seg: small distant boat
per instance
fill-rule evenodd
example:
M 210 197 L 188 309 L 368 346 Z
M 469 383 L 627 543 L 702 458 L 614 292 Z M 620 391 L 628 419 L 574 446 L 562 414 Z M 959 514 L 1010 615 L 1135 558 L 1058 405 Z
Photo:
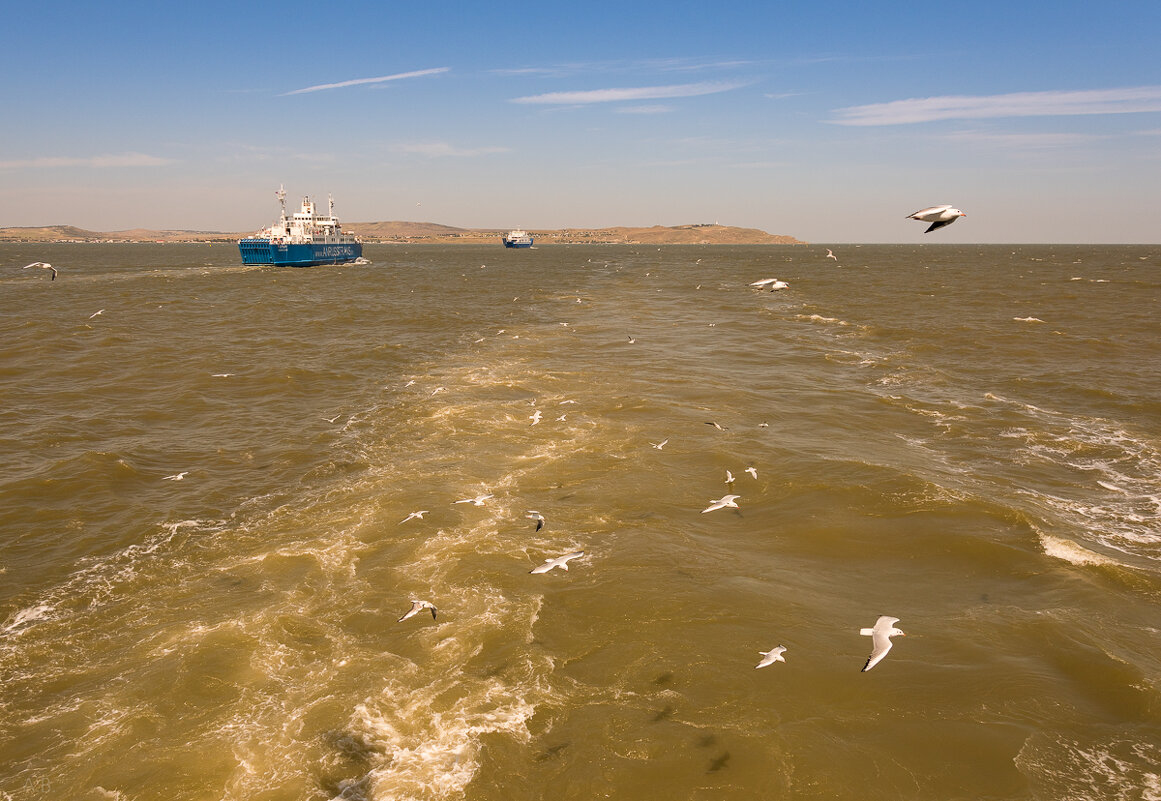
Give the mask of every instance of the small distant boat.
M 524 230 L 514 229 L 504 236 L 502 241 L 506 248 L 530 248 L 533 244 L 533 237 Z
M 286 191 L 282 187 L 275 193 L 282 209 L 279 221 L 251 237 L 240 239 L 238 244 L 243 264 L 266 264 L 282 266 L 306 266 L 352 262 L 362 257 L 362 242 L 353 234 L 344 233 L 334 213 L 333 199 L 328 197 L 328 214 L 324 216 L 316 214 L 314 204 L 309 197 L 304 197 L 300 212 L 287 217 L 285 201 Z

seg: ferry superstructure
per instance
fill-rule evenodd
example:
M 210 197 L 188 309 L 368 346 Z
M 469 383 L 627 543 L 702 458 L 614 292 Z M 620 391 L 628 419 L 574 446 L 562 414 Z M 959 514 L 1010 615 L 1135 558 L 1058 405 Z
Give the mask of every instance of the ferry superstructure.
M 516 229 L 509 232 L 503 239 L 503 243 L 506 248 L 528 248 L 532 246 L 533 242 L 533 237 L 524 230 Z
M 286 191 L 281 187 L 275 194 L 281 206 L 281 214 L 278 222 L 250 237 L 240 239 L 238 244 L 243 264 L 265 264 L 281 266 L 306 266 L 352 262 L 362 257 L 362 242 L 353 234 L 344 233 L 334 213 L 333 198 L 328 197 L 328 212 L 326 216 L 317 215 L 314 202 L 308 197 L 303 198 L 300 211 L 288 216 L 286 210 Z

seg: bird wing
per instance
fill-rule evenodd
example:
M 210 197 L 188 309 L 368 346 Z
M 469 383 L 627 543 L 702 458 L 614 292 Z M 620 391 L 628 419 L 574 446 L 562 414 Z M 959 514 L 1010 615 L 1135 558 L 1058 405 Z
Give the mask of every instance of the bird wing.
M 892 647 L 892 642 L 888 636 L 877 632 L 872 635 L 873 639 L 873 650 L 861 672 L 865 672 L 870 670 L 884 658 Z
M 899 622 L 900 618 L 884 615 L 878 618 L 874 626 L 870 631 L 873 646 L 872 651 L 862 671 L 865 672 L 871 669 L 883 659 L 892 647 L 892 641 L 890 637 L 890 633 L 895 624 Z
M 936 220 L 925 230 L 925 234 L 944 226 L 949 225 L 958 218 L 953 218 L 949 220 Z
M 944 205 L 935 206 L 922 209 L 907 216 L 907 218 L 924 220 L 928 216 L 938 214 L 952 207 L 948 204 L 942 204 Z

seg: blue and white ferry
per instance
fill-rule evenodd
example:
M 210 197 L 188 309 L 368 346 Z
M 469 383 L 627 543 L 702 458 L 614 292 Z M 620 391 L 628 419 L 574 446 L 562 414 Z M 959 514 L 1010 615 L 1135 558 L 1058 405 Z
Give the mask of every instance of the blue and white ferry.
M 285 203 L 286 191 L 281 187 L 275 194 L 281 205 L 281 214 L 278 222 L 252 236 L 238 240 L 243 264 L 266 264 L 282 266 L 306 266 L 352 262 L 362 257 L 362 243 L 355 235 L 342 232 L 341 227 L 334 215 L 334 200 L 328 196 L 328 215 L 324 216 L 316 215 L 314 202 L 304 196 L 300 211 L 288 217 Z
M 533 242 L 533 237 L 528 233 L 520 229 L 516 229 L 509 232 L 503 239 L 503 243 L 506 248 L 528 248 L 532 246 Z

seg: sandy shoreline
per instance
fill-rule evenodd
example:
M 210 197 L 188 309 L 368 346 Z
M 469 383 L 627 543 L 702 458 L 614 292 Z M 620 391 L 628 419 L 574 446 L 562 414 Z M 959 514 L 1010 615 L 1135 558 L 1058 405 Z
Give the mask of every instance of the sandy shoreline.
M 575 228 L 546 230 L 528 229 L 538 244 L 807 244 L 792 236 L 770 234 L 758 229 L 708 224 L 694 224 L 678 226 Z M 65 225 L 0 228 L 0 242 L 82 242 L 86 243 L 179 242 L 203 243 L 214 242 L 233 242 L 254 232 L 221 232 L 141 229 L 106 232 L 93 231 Z M 365 243 L 432 244 L 496 244 L 509 230 L 464 229 L 430 223 L 400 222 L 348 223 L 343 229 L 362 238 Z

